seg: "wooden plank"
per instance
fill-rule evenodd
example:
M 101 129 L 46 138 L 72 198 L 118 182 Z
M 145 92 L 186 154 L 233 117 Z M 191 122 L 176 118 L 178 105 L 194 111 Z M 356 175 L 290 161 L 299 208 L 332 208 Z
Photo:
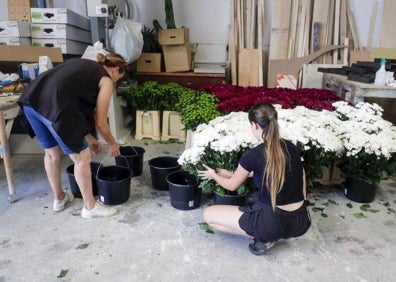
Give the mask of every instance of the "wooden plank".
M 284 43 L 289 41 L 290 17 L 288 14 L 291 10 L 292 0 L 279 0 L 273 2 L 272 18 L 271 27 L 271 41 L 269 53 L 269 59 L 284 59 L 288 58 L 288 45 Z
M 319 1 L 314 1 L 314 3 L 312 15 L 312 23 L 316 23 L 319 27 L 318 34 L 317 49 L 312 51 L 316 51 L 321 48 L 321 47 L 326 45 L 325 37 L 326 35 L 328 12 L 329 0 L 323 0 Z M 323 55 L 316 60 L 319 62 L 323 62 Z
M 238 57 L 239 64 L 238 73 L 238 86 L 259 86 L 258 61 L 258 49 L 240 49 Z
M 351 3 L 352 5 L 351 0 L 348 0 L 347 3 L 347 16 L 351 31 L 353 40 L 354 47 L 353 49 L 359 50 L 363 49 L 361 47 L 360 40 L 358 36 L 357 28 L 356 26 L 356 22 L 354 14 L 352 10 Z
M 340 0 L 336 0 L 335 4 L 334 23 L 333 40 L 333 44 L 338 45 L 339 43 L 339 36 L 340 18 L 340 9 L 341 5 Z M 337 64 L 338 62 L 338 49 L 337 49 L 333 51 L 333 64 Z
M 348 0 L 341 0 L 340 15 L 340 33 L 339 31 L 340 37 L 340 42 L 344 42 L 344 46 L 345 44 L 345 39 L 348 39 L 348 47 L 349 49 L 349 45 L 348 28 L 347 18 L 346 9 L 346 1 Z M 341 60 L 345 65 L 345 61 L 348 61 L 348 49 L 347 52 L 342 52 L 341 55 Z M 344 57 L 345 55 L 346 54 L 346 57 Z
M 288 49 L 288 54 L 287 58 L 290 59 L 295 57 L 295 47 L 297 28 L 298 14 L 299 0 L 294 0 L 296 1 L 292 1 L 291 13 L 290 20 L 289 36 Z
M 396 5 L 396 1 L 392 0 L 383 0 L 383 7 L 381 27 L 379 42 L 379 46 L 383 47 L 384 48 L 394 48 L 396 45 L 396 40 L 395 25 Z
M 264 24 L 264 0 L 258 0 L 258 51 L 258 86 L 263 86 L 263 48 Z
M 373 35 L 375 28 L 376 19 L 377 13 L 378 4 L 378 0 L 376 0 L 373 4 L 372 12 L 371 14 L 369 28 L 368 36 L 367 45 L 368 48 L 372 47 L 373 41 Z

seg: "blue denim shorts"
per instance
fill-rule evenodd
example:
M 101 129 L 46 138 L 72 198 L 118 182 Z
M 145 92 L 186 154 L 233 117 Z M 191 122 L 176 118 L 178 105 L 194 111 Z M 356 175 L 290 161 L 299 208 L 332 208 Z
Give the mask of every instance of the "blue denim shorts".
M 48 120 L 41 115 L 32 108 L 28 106 L 23 106 L 23 108 L 25 115 L 29 121 L 33 130 L 35 133 L 39 143 L 42 149 L 47 149 L 52 148 L 59 145 L 65 154 L 71 154 L 75 153 L 68 147 L 66 145 L 55 131 L 52 126 L 52 122 Z M 88 145 L 85 139 L 82 145 L 82 150 L 87 149 Z

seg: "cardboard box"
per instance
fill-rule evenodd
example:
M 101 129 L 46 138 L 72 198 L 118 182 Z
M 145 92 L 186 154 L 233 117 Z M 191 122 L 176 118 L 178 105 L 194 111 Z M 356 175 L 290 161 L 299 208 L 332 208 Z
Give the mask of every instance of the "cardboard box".
M 180 45 L 184 44 L 189 43 L 189 29 L 187 28 L 182 28 L 180 29 L 162 29 L 159 31 L 158 38 L 158 42 L 162 45 Z
M 62 54 L 82 55 L 89 44 L 77 41 L 70 40 L 66 39 L 48 39 L 32 38 L 32 46 L 47 47 L 52 47 L 50 48 L 56 47 L 61 48 L 62 52 Z
M 140 72 L 161 72 L 161 60 L 162 54 L 160 53 L 142 53 L 140 57 L 138 58 L 137 63 L 137 71 Z
M 23 46 L 30 46 L 31 44 L 31 38 L 29 37 L 0 37 L 0 45 L 4 45 Z
M 6 6 L 7 7 L 8 5 L 8 19 L 12 21 L 21 21 L 30 22 L 31 20 L 30 15 L 30 11 L 31 5 L 30 7 L 31 1 L 29 0 L 8 0 Z M 4 8 L 3 6 L 2 9 Z
M 59 38 L 72 40 L 89 43 L 90 45 L 92 42 L 91 34 L 89 31 L 67 24 L 49 24 L 31 23 L 31 38 Z
M 163 50 L 165 65 L 166 72 L 170 72 L 191 71 L 191 53 L 189 44 L 185 44 L 183 45 L 166 45 L 162 46 Z
M 31 19 L 32 23 L 60 23 L 67 24 L 79 27 L 79 28 L 87 30 L 91 30 L 89 18 L 83 16 L 68 9 L 64 8 L 31 8 Z
M 18 66 L 22 63 L 35 63 L 39 61 L 39 56 L 48 56 L 51 60 L 54 65 L 58 64 L 63 62 L 63 57 L 60 48 L 50 48 L 40 47 L 24 46 L 20 46 L 0 45 L 0 69 L 3 73 L 10 72 L 18 72 Z
M 15 21 L 0 21 L 0 37 L 31 37 L 30 24 L 29 22 Z

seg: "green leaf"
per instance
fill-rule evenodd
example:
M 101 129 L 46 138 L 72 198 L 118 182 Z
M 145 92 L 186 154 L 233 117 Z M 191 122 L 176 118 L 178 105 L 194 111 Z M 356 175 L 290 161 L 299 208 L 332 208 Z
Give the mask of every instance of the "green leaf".
M 361 218 L 368 218 L 362 213 L 355 213 L 353 214 L 356 218 L 360 219 Z
M 68 269 L 61 269 L 61 270 L 58 276 L 57 277 L 57 278 L 61 278 L 65 277 L 68 272 Z
M 388 208 L 388 212 L 392 213 L 396 213 L 396 211 L 394 209 L 390 208 Z
M 327 218 L 328 217 L 327 214 L 326 214 L 322 212 L 321 215 L 322 217 Z
M 380 210 L 376 209 L 368 209 L 367 211 L 372 213 L 376 213 L 380 212 Z
M 347 203 L 346 206 L 349 208 L 353 208 L 353 205 L 351 203 Z
M 360 206 L 360 209 L 364 211 L 368 211 L 369 210 L 371 206 L 368 204 L 364 204 Z
M 90 243 L 83 243 L 79 245 L 75 248 L 78 249 L 84 249 L 88 247 Z
M 325 210 L 323 208 L 313 207 L 312 210 L 314 212 L 322 212 Z
M 212 228 L 205 222 L 202 222 L 198 223 L 198 224 L 201 230 L 205 231 L 205 232 L 210 234 L 214 234 L 214 232 Z

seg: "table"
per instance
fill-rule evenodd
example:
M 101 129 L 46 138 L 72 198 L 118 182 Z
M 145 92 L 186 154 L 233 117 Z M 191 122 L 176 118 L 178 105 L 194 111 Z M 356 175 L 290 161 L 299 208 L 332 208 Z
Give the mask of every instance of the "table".
M 19 111 L 19 107 L 17 101 L 20 95 L 11 95 L 13 96 L 0 97 L 0 157 L 4 159 L 4 164 L 7 181 L 8 186 L 9 190 L 9 201 L 14 203 L 15 199 L 15 190 L 13 173 L 9 148 L 8 140 L 13 123 L 14 119 L 17 115 Z
M 364 83 L 348 80 L 346 76 L 328 73 L 324 73 L 322 80 L 322 88 L 335 91 L 336 95 L 353 104 L 357 104 L 359 102 L 363 102 L 376 103 L 384 109 L 383 118 L 391 122 L 396 125 L 396 87 L 384 86 L 377 86 L 373 84 Z

